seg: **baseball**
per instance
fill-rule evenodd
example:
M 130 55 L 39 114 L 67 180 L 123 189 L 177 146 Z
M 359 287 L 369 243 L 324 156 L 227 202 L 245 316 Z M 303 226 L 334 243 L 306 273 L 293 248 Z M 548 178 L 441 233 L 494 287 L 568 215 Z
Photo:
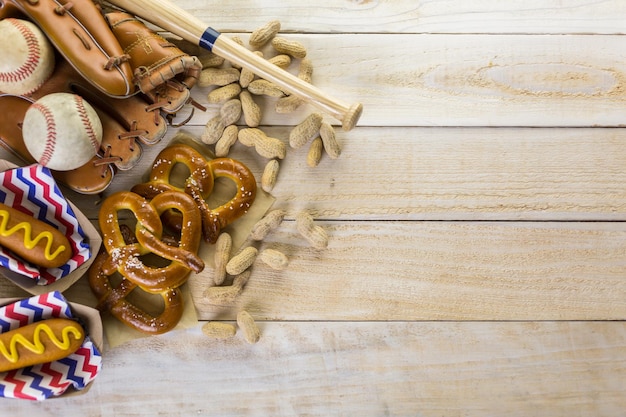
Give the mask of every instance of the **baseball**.
M 29 107 L 24 117 L 22 128 L 24 143 L 35 160 L 40 164 L 54 170 L 63 171 L 75 169 L 87 163 L 99 150 L 102 140 L 103 131 L 102 124 L 95 110 L 78 95 L 67 93 L 54 93 L 45 96 L 38 100 Z
M 24 20 L 12 18 L 0 20 L 0 37 L 2 41 L 0 45 L 0 85 L 0 92 L 18 95 L 28 95 L 37 90 L 50 76 L 54 69 L 55 61 L 53 47 L 41 30 L 31 22 Z

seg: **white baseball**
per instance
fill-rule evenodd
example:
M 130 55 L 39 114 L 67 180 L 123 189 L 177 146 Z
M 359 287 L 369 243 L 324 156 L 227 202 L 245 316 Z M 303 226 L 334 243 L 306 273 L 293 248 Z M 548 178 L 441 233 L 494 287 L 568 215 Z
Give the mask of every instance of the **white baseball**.
M 24 142 L 29 152 L 38 163 L 54 170 L 65 171 L 77 168 L 88 162 L 99 150 L 102 140 L 103 131 L 102 124 L 94 108 L 86 102 L 78 95 L 67 93 L 55 93 L 44 96 L 29 107 L 24 117 L 22 128 Z
M 55 61 L 53 47 L 42 31 L 34 24 L 26 20 L 8 18 L 0 21 L 0 37 L 2 41 L 0 45 L 0 92 L 19 95 L 28 95 L 37 90 L 50 76 L 54 69 Z

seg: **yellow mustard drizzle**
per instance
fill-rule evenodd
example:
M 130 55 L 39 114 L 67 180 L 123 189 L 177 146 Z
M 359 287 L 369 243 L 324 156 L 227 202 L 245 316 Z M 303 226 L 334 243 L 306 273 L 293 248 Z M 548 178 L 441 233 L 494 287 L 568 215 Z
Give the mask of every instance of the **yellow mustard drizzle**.
M 32 342 L 21 334 L 17 333 L 10 340 L 8 349 L 4 343 L 0 342 L 0 352 L 6 359 L 12 363 L 16 363 L 19 358 L 17 350 L 17 344 L 20 344 L 33 353 L 40 354 L 44 353 L 45 347 L 41 340 L 41 333 L 45 331 L 52 343 L 62 350 L 68 350 L 72 342 L 69 335 L 72 334 L 76 340 L 82 338 L 82 332 L 77 328 L 70 325 L 63 328 L 61 338 L 57 338 L 52 329 L 47 324 L 41 323 L 35 327 Z
M 0 210 L 0 215 L 2 218 L 0 225 L 0 235 L 6 237 L 7 237 L 17 232 L 22 228 L 24 231 L 24 244 L 27 249 L 32 249 L 43 239 L 47 239 L 47 241 L 44 253 L 45 258 L 49 261 L 54 259 L 65 250 L 65 245 L 60 245 L 54 253 L 52 253 L 53 235 L 48 231 L 42 232 L 33 239 L 32 236 L 32 228 L 30 223 L 26 222 L 20 222 L 11 229 L 7 229 L 7 227 L 10 215 L 8 211 L 4 210 Z

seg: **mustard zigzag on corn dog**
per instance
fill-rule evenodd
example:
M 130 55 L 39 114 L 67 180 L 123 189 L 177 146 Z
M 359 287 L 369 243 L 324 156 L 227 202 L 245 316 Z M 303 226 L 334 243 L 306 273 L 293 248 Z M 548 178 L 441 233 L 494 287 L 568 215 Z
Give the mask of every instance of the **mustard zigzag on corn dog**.
M 59 267 L 63 265 L 71 258 L 72 252 L 70 244 L 66 236 L 57 229 L 29 215 L 4 204 L 0 203 L 0 244 L 13 252 L 27 261 L 46 268 Z
M 84 328 L 74 320 L 59 318 L 55 318 L 33 323 L 8 332 L 0 334 L 0 372 L 16 369 L 41 363 L 46 363 L 66 357 L 77 350 L 82 344 L 85 337 Z

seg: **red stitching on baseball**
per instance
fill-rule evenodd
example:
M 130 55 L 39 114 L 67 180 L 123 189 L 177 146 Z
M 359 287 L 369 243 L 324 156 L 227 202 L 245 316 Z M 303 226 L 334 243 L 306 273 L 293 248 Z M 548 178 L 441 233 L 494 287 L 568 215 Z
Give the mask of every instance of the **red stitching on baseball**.
M 93 128 L 92 124 L 84 104 L 83 98 L 81 96 L 75 95 L 75 102 L 76 106 L 79 116 L 88 136 L 89 140 L 93 147 L 95 152 L 97 152 L 100 146 L 97 137 L 96 133 Z
M 40 60 L 40 46 L 36 36 L 31 30 L 18 19 L 9 18 L 7 19 L 20 33 L 24 38 L 26 42 L 28 51 L 28 55 L 25 62 L 20 67 L 13 71 L 0 73 L 0 81 L 6 83 L 13 83 L 20 82 L 32 75 L 37 68 Z
M 31 107 L 39 111 L 43 115 L 46 125 L 47 135 L 43 152 L 38 162 L 42 165 L 47 165 L 51 158 L 54 153 L 56 144 L 56 126 L 52 112 L 45 106 L 40 103 L 34 102 Z

